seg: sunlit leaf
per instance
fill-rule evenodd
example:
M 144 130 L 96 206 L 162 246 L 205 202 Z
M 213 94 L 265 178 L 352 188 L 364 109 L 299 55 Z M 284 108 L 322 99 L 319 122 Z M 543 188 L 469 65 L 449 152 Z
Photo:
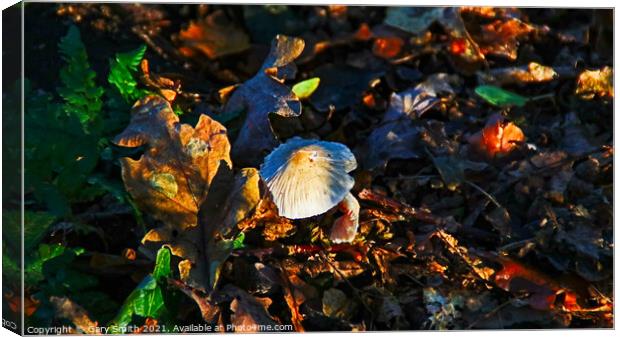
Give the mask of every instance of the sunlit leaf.
M 305 99 L 311 96 L 314 91 L 318 88 L 320 81 L 319 77 L 313 77 L 315 78 L 308 79 L 295 84 L 292 88 L 293 93 L 300 99 Z
M 585 70 L 578 76 L 577 83 L 577 87 L 575 91 L 575 94 L 585 99 L 591 99 L 596 96 L 614 98 L 613 77 L 613 68 L 609 67 L 605 67 L 597 70 Z

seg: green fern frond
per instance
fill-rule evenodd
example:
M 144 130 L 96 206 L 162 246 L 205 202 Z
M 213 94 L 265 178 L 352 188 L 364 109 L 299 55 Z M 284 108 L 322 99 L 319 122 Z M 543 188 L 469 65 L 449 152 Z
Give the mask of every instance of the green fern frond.
M 134 76 L 146 50 L 146 45 L 142 45 L 141 47 L 129 52 L 116 54 L 115 58 L 110 60 L 110 71 L 108 77 L 108 82 L 116 88 L 126 102 L 131 103 L 149 93 L 147 91 L 137 88 L 138 84 L 135 79 Z
M 67 114 L 76 116 L 79 120 L 86 131 L 99 119 L 102 106 L 102 102 L 101 98 L 104 92 L 103 88 L 96 85 L 95 79 L 96 74 L 90 67 L 85 47 L 81 40 L 80 33 L 77 27 L 72 25 L 69 30 L 66 36 L 62 38 L 59 44 L 60 53 L 66 64 L 60 71 L 60 77 L 62 84 L 58 89 L 58 93 L 64 100 L 63 109 Z

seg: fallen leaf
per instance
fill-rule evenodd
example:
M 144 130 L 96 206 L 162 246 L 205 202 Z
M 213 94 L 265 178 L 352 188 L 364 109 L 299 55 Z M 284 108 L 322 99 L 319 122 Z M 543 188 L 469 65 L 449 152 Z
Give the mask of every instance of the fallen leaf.
M 405 317 L 405 313 L 398 300 L 391 292 L 383 288 L 373 286 L 365 287 L 362 296 L 371 308 L 372 312 L 376 315 L 376 321 L 384 323 L 393 330 L 399 329 L 401 324 L 405 326 L 407 321 Z
M 197 22 L 190 22 L 189 26 L 184 30 L 180 31 L 178 37 L 181 44 L 179 51 L 185 56 L 190 57 L 195 56 L 195 51 L 199 51 L 210 59 L 216 59 L 224 56 L 241 52 L 246 50 L 250 47 L 249 38 L 243 30 L 228 19 L 223 10 L 216 10 L 205 18 Z
M 519 143 L 521 143 L 525 140 L 525 136 L 520 128 L 511 122 L 505 122 L 502 116 L 497 114 L 490 117 L 483 130 L 470 137 L 469 141 L 476 150 L 481 152 L 491 159 L 498 155 L 507 155 L 517 147 Z
M 211 181 L 221 165 L 232 166 L 229 156 L 230 147 L 225 128 L 205 115 L 201 115 L 195 129 L 186 124 L 181 124 L 167 101 L 157 96 L 149 96 L 139 101 L 133 106 L 130 125 L 113 140 L 116 145 L 127 147 L 147 146 L 146 152 L 137 161 L 130 158 L 121 158 L 123 180 L 127 190 L 141 209 L 172 228 L 182 230 L 196 226 L 198 209 L 208 192 Z
M 293 93 L 300 99 L 306 99 L 310 97 L 314 91 L 318 88 L 320 81 L 319 77 L 315 77 L 300 82 L 294 85 L 292 88 Z
M 492 85 L 482 85 L 475 88 L 475 92 L 486 101 L 491 104 L 497 106 L 509 106 L 514 105 L 520 107 L 524 106 L 527 102 L 527 98 L 520 95 L 503 89 Z
M 147 149 L 138 161 L 126 157 L 121 159 L 123 180 L 127 190 L 141 209 L 165 224 L 161 227 L 150 230 L 142 240 L 142 244 L 155 244 L 154 249 L 163 243 L 173 254 L 183 259 L 179 265 L 182 275 L 188 276 L 188 267 L 196 264 L 202 253 L 202 240 L 198 226 L 198 210 L 205 200 L 215 177 L 225 171 L 230 171 L 231 163 L 229 156 L 230 145 L 223 126 L 205 115 L 201 115 L 195 129 L 186 124 L 181 124 L 171 108 L 169 102 L 158 96 L 148 96 L 135 104 L 130 125 L 113 141 L 120 146 L 134 147 L 145 145 Z M 204 286 L 204 277 L 197 277 L 199 285 Z
M 446 186 L 449 190 L 453 191 L 466 181 L 465 176 L 465 170 L 481 171 L 485 169 L 488 165 L 484 163 L 470 161 L 465 159 L 462 159 L 456 156 L 451 155 L 449 156 L 444 156 L 432 157 L 433 164 L 434 164 L 441 176 Z
M 417 125 L 414 121 L 440 101 L 439 95 L 455 93 L 450 85 L 455 79 L 446 74 L 439 73 L 431 76 L 414 88 L 398 93 L 393 93 L 390 99 L 390 105 L 381 122 L 372 132 L 369 136 L 366 145 L 366 155 L 361 157 L 365 168 L 370 169 L 383 168 L 392 159 L 405 159 L 418 158 L 422 155 L 418 145 L 419 135 L 422 130 L 421 126 Z
M 607 66 L 597 70 L 585 70 L 577 77 L 577 86 L 575 90 L 575 94 L 587 100 L 593 99 L 594 97 L 609 98 L 614 98 L 613 79 L 613 68 Z
M 251 166 L 260 164 L 264 154 L 270 151 L 278 145 L 278 140 L 272 129 L 270 115 L 277 115 L 284 118 L 297 117 L 301 114 L 301 104 L 298 97 L 292 92 L 290 88 L 282 83 L 285 79 L 292 79 L 296 72 L 296 67 L 292 62 L 300 55 L 304 48 L 304 43 L 302 39 L 279 35 L 272 41 L 271 50 L 258 73 L 235 90 L 225 106 L 223 112 L 225 114 L 246 111 L 246 118 L 238 136 L 233 145 L 232 155 L 236 164 L 243 166 Z
M 485 72 L 478 72 L 478 77 L 480 82 L 488 84 L 492 84 L 500 86 L 513 85 L 517 84 L 521 85 L 533 83 L 542 83 L 551 81 L 557 78 L 559 76 L 552 67 L 545 66 L 535 62 L 531 62 L 526 66 L 522 66 L 491 69 Z
M 430 25 L 437 21 L 441 20 L 446 9 L 445 8 L 415 7 L 394 6 L 387 9 L 386 16 L 384 20 L 384 23 L 411 33 L 419 35 L 423 33 L 428 29 Z
M 542 31 L 544 30 L 526 23 L 516 18 L 510 18 L 506 20 L 500 19 L 496 20 L 489 24 L 482 26 L 480 35 L 473 37 L 479 45 L 481 53 L 485 55 L 492 55 L 505 57 L 511 60 L 516 60 L 520 41 L 524 39 L 534 32 Z

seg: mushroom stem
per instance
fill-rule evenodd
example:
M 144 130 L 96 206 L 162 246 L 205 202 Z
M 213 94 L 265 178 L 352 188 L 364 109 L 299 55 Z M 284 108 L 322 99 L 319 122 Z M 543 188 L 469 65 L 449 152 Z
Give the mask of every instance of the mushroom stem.
M 337 244 L 340 243 L 349 243 L 354 240 L 359 224 L 359 217 L 360 205 L 354 196 L 349 192 L 342 201 L 338 205 L 339 209 L 345 213 L 344 215 L 336 219 L 332 227 L 330 235 L 330 241 Z

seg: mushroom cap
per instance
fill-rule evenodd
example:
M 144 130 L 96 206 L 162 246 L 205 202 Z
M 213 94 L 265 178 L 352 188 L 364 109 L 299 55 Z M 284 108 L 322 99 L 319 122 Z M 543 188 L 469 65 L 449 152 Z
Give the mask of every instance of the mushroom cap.
M 266 184 L 278 209 L 279 215 L 291 219 L 297 219 L 306 218 L 324 213 L 342 201 L 354 185 L 354 178 L 347 174 L 357 167 L 356 159 L 348 147 L 340 143 L 305 139 L 294 137 L 279 146 L 267 156 L 260 168 L 260 175 Z

